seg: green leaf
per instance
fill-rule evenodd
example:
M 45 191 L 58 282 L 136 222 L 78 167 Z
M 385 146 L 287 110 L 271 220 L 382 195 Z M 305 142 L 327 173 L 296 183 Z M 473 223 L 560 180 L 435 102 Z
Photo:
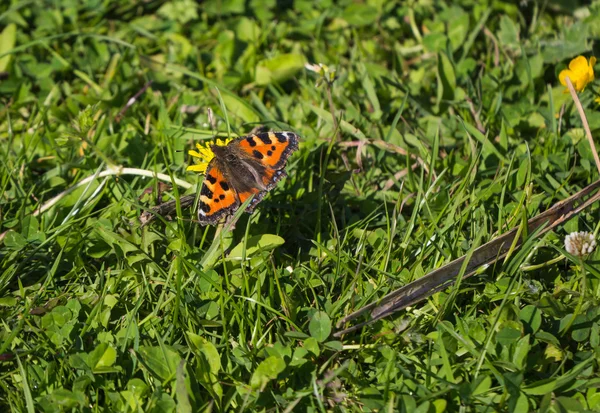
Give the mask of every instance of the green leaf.
M 232 249 L 228 256 L 228 259 L 241 260 L 243 257 L 244 246 L 246 249 L 246 259 L 260 252 L 270 251 L 284 244 L 285 240 L 279 236 L 270 234 L 262 234 L 260 235 L 251 236 L 245 243 L 242 241 Z
M 309 331 L 311 335 L 315 339 L 320 342 L 324 342 L 329 336 L 331 332 L 331 321 L 326 312 L 318 311 L 314 313 L 312 318 L 309 323 Z
M 302 347 L 299 347 L 294 350 L 290 364 L 290 366 L 300 366 L 308 361 L 305 357 L 308 353 L 308 350 Z
M 236 29 L 236 35 L 239 40 L 250 43 L 254 43 L 259 41 L 261 33 L 261 29 L 255 21 L 246 17 L 243 17 L 239 19 Z
M 580 314 L 575 319 L 571 328 L 571 336 L 575 342 L 583 342 L 587 341 L 590 335 L 592 323 L 588 321 L 586 315 Z
M 85 398 L 80 396 L 79 393 L 75 393 L 64 388 L 60 388 L 55 390 L 45 398 L 50 402 L 52 406 L 56 407 L 60 411 L 67 411 L 73 409 L 78 406 L 83 406 L 85 403 Z
M 149 389 L 148 385 L 142 380 L 138 378 L 134 378 L 130 380 L 129 380 L 127 384 L 127 389 L 133 393 L 135 396 L 140 398 L 144 396 L 148 393 Z
M 592 49 L 591 46 L 587 40 L 588 36 L 588 28 L 586 24 L 582 22 L 577 22 L 564 29 L 564 35 L 562 38 L 550 39 L 544 44 L 542 51 L 543 58 L 545 63 L 555 63 L 560 62 L 566 59 L 571 59 Z
M 454 69 L 452 64 L 450 60 L 445 53 L 438 53 L 438 72 L 440 81 L 443 92 L 442 98 L 446 100 L 453 100 L 454 98 L 456 86 L 456 77 Z
M 531 336 L 527 335 L 518 340 L 515 346 L 513 358 L 513 363 L 521 369 L 525 369 L 525 364 L 531 347 L 529 341 Z
M 189 385 L 189 379 L 187 376 L 185 367 L 187 363 L 182 359 L 179 364 L 177 368 L 176 379 L 176 386 L 175 386 L 177 401 L 177 409 L 178 413 L 191 413 L 193 410 L 191 405 L 190 400 L 188 389 Z
M 113 366 L 116 360 L 117 355 L 116 350 L 106 343 L 100 343 L 93 351 L 89 353 L 87 363 L 94 373 L 100 373 L 105 372 L 107 368 L 109 368 Z
M 253 374 L 251 378 L 250 384 L 253 389 L 262 391 L 268 382 L 274 379 L 285 370 L 286 366 L 285 362 L 280 358 L 276 356 L 271 356 L 261 362 Z
M 304 348 L 308 351 L 312 353 L 316 356 L 318 357 L 320 354 L 320 348 L 318 342 L 315 338 L 311 337 L 304 340 Z
M 496 341 L 502 345 L 507 346 L 513 343 L 517 342 L 517 340 L 521 338 L 521 332 L 515 328 L 509 327 L 505 327 L 498 332 L 496 336 Z
M 295 53 L 289 53 L 287 54 L 282 54 L 259 62 L 256 68 L 255 81 L 257 85 L 267 85 L 273 83 L 280 83 L 290 79 L 299 71 L 303 68 L 306 60 L 303 55 Z
M 537 381 L 533 383 L 522 388 L 523 392 L 530 395 L 543 395 L 549 393 L 553 391 L 556 385 L 557 379 L 545 379 L 543 380 Z
M 345 132 L 361 140 L 365 140 L 367 139 L 365 135 L 362 131 L 345 120 L 341 120 L 339 123 L 339 127 Z M 303 105 L 308 109 L 312 111 L 318 116 L 325 122 L 332 125 L 333 123 L 332 114 L 326 110 L 310 104 Z
M 453 51 L 455 51 L 464 44 L 466 38 L 469 31 L 469 27 L 470 19 L 469 15 L 461 10 L 458 16 L 451 19 L 448 23 L 448 37 Z
M 325 343 L 324 342 L 324 346 L 329 349 L 336 351 L 342 351 L 343 349 L 343 343 L 340 341 L 330 341 Z
M 510 17 L 504 15 L 500 17 L 500 30 L 498 34 L 498 38 L 501 43 L 506 46 L 509 45 L 513 46 L 519 44 L 519 32 L 518 28 Z
M 260 119 L 256 112 L 249 108 L 247 104 L 244 103 L 237 98 L 233 96 L 223 93 L 221 96 L 230 116 L 234 116 L 238 117 L 247 123 L 255 123 L 260 121 Z
M 540 329 L 542 319 L 540 310 L 536 306 L 532 305 L 527 305 L 519 312 L 519 317 L 523 322 L 528 330 L 529 333 L 535 333 Z
M 205 356 L 210 368 L 210 372 L 214 374 L 218 374 L 221 369 L 221 359 L 218 351 L 212 342 L 207 340 L 203 337 L 190 332 L 188 332 L 187 335 L 192 345 L 192 350 L 197 354 L 201 353 Z
M 435 53 L 440 52 L 446 49 L 446 45 L 448 40 L 447 36 L 443 33 L 435 32 L 427 35 L 423 37 L 423 46 L 427 52 Z
M 12 23 L 7 25 L 0 35 L 0 57 L 0 72 L 6 71 L 9 65 L 12 58 L 12 54 L 4 55 L 10 52 L 14 47 L 16 43 L 16 24 Z
M 469 134 L 482 144 L 482 145 L 485 150 L 494 154 L 501 160 L 506 163 L 507 161 L 506 157 L 498 150 L 493 142 L 489 140 L 487 136 L 482 133 L 474 126 L 466 122 L 462 122 L 462 123 Z
M 223 391 L 218 379 L 218 374 L 221 369 L 221 358 L 216 348 L 212 342 L 203 337 L 190 332 L 188 332 L 187 336 L 191 344 L 192 351 L 199 357 L 197 368 L 197 377 L 199 382 L 208 390 L 213 392 L 213 397 L 221 399 Z
M 351 25 L 356 26 L 365 26 L 373 24 L 376 22 L 378 15 L 378 10 L 374 7 L 367 4 L 361 3 L 352 3 L 345 9 L 341 17 Z
M 163 381 L 169 381 L 175 379 L 176 370 L 181 358 L 177 352 L 172 347 L 164 345 L 163 347 L 158 347 L 141 346 L 136 353 L 139 360 L 153 375 Z
M 150 404 L 153 407 L 147 411 L 150 413 L 170 413 L 174 412 L 177 406 L 175 402 L 168 394 L 161 390 L 153 392 Z
M 6 234 L 4 240 L 4 245 L 9 248 L 14 250 L 18 250 L 26 246 L 27 242 L 26 238 L 19 233 L 13 230 L 9 230 Z

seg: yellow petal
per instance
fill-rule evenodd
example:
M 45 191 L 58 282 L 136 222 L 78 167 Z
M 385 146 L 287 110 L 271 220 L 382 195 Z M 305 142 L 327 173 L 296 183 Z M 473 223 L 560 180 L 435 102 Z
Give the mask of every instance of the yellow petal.
M 577 71 L 582 69 L 582 68 L 587 70 L 588 63 L 587 59 L 583 56 L 579 56 L 569 62 L 569 68 L 573 71 Z
M 190 171 L 203 173 L 206 171 L 208 164 L 204 163 L 200 163 L 200 164 L 191 165 L 186 168 L 186 171 Z
M 566 80 L 565 79 L 568 75 L 570 79 L 571 77 L 572 79 L 572 75 L 570 70 L 568 69 L 563 69 L 559 74 L 559 79 L 560 83 L 564 86 L 567 86 Z

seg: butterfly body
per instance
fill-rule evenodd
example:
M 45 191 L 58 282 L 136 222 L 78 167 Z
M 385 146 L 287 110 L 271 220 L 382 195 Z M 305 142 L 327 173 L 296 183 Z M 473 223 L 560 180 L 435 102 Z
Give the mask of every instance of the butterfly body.
M 276 186 L 277 182 L 287 175 L 284 169 L 288 158 L 298 147 L 298 136 L 291 132 L 266 132 L 246 136 L 235 139 L 225 146 L 215 145 L 210 146 L 214 156 L 206 170 L 206 176 L 201 188 L 198 210 L 198 219 L 202 225 L 215 224 L 222 218 L 233 214 L 250 196 L 254 196 L 247 208 L 246 212 L 252 212 L 267 192 Z

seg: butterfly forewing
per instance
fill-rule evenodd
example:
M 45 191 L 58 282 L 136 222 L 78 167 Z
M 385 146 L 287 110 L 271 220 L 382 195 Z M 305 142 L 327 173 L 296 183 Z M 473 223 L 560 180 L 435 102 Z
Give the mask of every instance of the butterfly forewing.
M 262 133 L 254 134 L 239 138 L 239 142 L 240 148 L 262 164 L 276 170 L 283 168 L 291 153 L 298 148 L 298 139 L 297 135 L 291 132 L 266 132 Z

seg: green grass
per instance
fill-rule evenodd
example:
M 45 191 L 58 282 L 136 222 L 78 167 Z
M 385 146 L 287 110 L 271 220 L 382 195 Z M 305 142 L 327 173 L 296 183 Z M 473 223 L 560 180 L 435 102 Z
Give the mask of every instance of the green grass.
M 428 0 L 389 2 L 228 1 L 125 2 L 90 0 L 1 3 L 0 8 L 0 219 L 0 410 L 5 411 L 115 411 L 148 412 L 234 411 L 463 412 L 521 411 L 564 412 L 600 409 L 600 285 L 597 252 L 582 262 L 561 257 L 566 233 L 599 230 L 597 204 L 543 237 L 529 239 L 511 257 L 415 306 L 338 339 L 333 337 L 336 321 L 513 228 L 599 178 L 572 99 L 558 82 L 558 73 L 577 55 L 593 56 L 600 31 L 600 4 L 575 1 Z M 191 160 L 187 153 L 198 140 L 248 133 L 257 126 L 297 132 L 301 147 L 288 161 L 288 177 L 266 196 L 253 215 L 243 213 L 233 229 L 197 226 L 193 210 L 179 207 L 173 220 L 159 219 L 142 228 L 137 217 L 158 203 L 158 180 L 144 175 L 165 174 L 168 182 L 187 181 L 161 193 L 163 202 L 196 192 L 202 177 L 184 170 Z M 596 83 L 580 94 L 593 134 L 600 132 Z M 327 82 L 303 64 L 324 63 L 329 69 Z M 41 205 L 88 179 L 40 214 Z M 125 104 L 151 80 L 151 86 L 124 112 Z M 207 114 L 214 111 L 216 130 Z

